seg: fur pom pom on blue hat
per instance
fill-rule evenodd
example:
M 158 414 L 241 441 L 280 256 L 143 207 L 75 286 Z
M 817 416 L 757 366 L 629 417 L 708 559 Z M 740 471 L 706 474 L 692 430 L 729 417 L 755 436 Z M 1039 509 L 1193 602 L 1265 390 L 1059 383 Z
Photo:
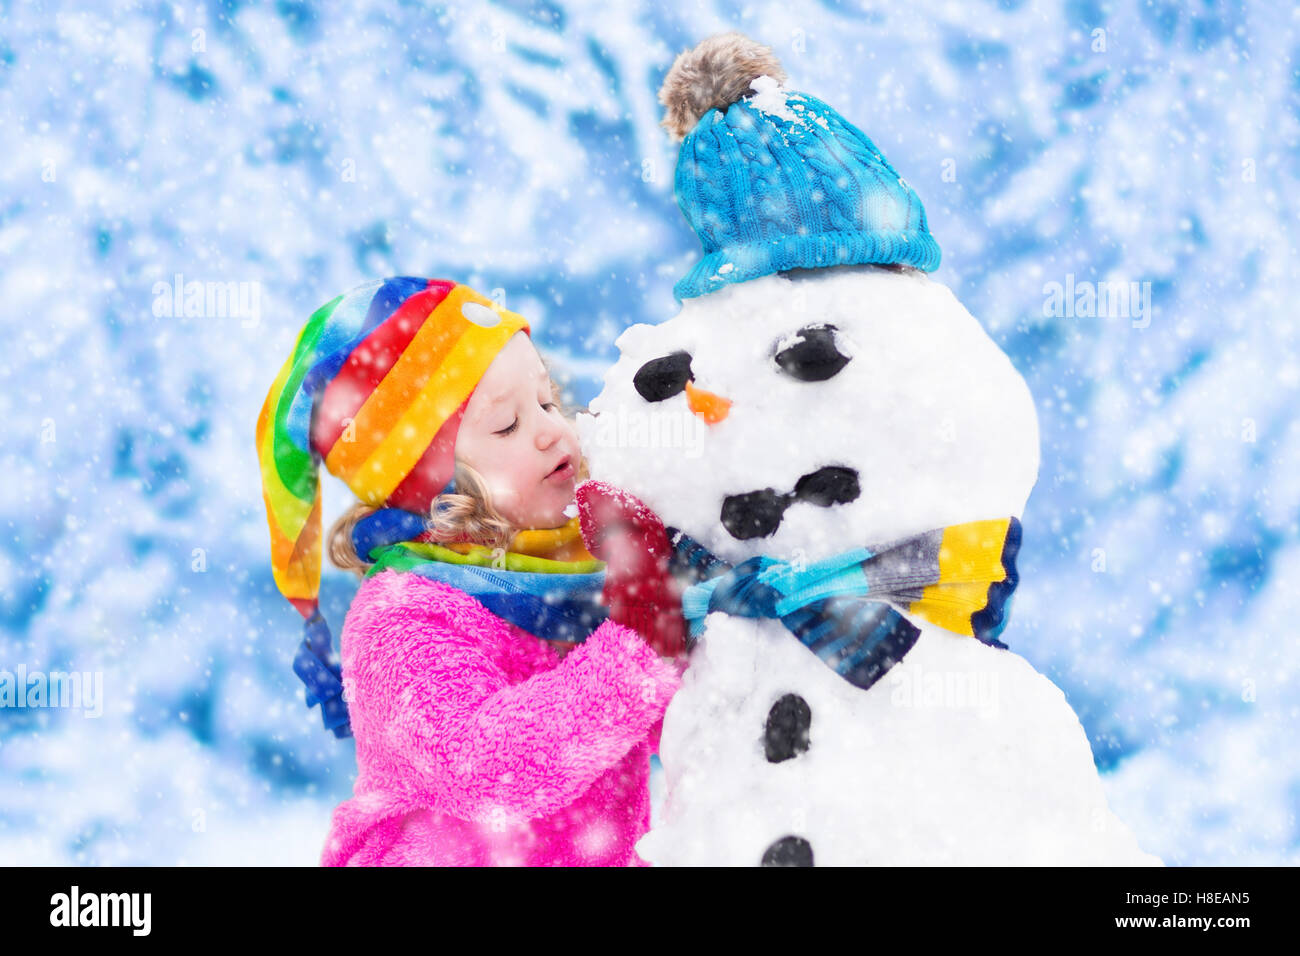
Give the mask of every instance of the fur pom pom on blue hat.
M 929 230 L 922 202 L 866 135 L 817 98 L 784 88 L 785 74 L 772 52 L 739 33 L 714 35 L 677 57 L 658 95 L 667 110 L 663 124 L 674 138 L 682 140 L 675 176 L 676 201 L 702 243 L 704 256 L 673 288 L 678 300 L 704 295 L 728 285 L 791 269 L 856 264 L 897 264 L 933 272 L 942 254 Z

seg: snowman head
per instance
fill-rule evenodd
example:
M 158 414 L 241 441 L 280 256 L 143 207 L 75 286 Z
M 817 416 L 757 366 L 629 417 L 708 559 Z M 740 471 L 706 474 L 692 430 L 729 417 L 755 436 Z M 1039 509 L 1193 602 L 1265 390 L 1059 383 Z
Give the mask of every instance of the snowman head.
M 964 521 L 1020 515 L 1036 478 L 1039 464 L 1037 420 L 1031 394 L 1009 360 L 947 288 L 919 272 L 867 266 L 844 266 L 753 279 L 686 302 L 678 316 L 657 326 L 630 326 L 617 341 L 621 354 L 579 425 L 592 476 L 625 488 L 645 501 L 668 525 L 682 529 L 730 563 L 760 554 L 813 561 L 846 550 Z

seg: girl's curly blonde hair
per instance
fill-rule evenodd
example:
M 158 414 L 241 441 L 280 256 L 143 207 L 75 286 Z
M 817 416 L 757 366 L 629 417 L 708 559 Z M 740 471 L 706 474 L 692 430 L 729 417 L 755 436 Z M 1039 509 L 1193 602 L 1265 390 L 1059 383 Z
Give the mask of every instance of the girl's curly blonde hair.
M 516 528 L 499 513 L 492 503 L 486 481 L 476 470 L 457 459 L 454 472 L 455 492 L 437 496 L 432 504 L 428 525 L 436 542 L 469 541 L 489 547 L 506 549 L 517 532 L 522 529 Z M 327 548 L 330 560 L 337 567 L 363 577 L 372 563 L 357 553 L 353 540 L 353 530 L 358 522 L 378 509 L 356 501 L 331 527 L 327 537 Z M 573 422 L 573 410 L 564 403 L 560 387 L 551 379 L 552 398 L 568 421 Z M 589 476 L 586 458 L 580 455 L 575 480 L 580 483 Z M 543 364 L 550 373 L 550 366 L 543 357 Z

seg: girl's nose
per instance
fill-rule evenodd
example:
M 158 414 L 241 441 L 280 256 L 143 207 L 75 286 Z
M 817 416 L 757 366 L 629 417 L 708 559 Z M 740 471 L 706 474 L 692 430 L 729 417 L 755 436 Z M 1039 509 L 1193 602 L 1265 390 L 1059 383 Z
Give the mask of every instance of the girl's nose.
M 541 413 L 542 417 L 536 432 L 536 444 L 539 450 L 546 450 L 557 442 L 563 434 L 562 426 L 549 414 Z

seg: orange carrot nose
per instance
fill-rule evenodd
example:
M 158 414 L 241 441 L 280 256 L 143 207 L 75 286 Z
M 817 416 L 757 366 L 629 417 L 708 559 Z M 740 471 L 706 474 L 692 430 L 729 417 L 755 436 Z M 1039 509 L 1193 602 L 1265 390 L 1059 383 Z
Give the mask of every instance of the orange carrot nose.
M 684 388 L 687 394 L 688 406 L 692 412 L 709 424 L 715 424 L 725 419 L 732 404 L 730 400 L 695 386 L 688 380 Z

